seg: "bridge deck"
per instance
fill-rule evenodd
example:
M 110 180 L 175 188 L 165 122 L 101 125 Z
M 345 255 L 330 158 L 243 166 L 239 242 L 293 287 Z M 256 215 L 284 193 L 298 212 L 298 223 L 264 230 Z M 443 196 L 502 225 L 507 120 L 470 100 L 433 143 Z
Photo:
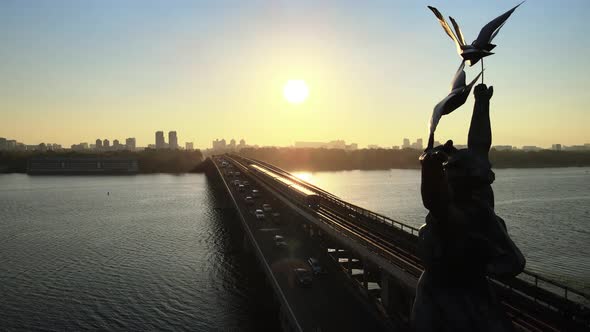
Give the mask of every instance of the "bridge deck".
M 380 317 L 370 302 L 356 294 L 346 277 L 335 264 L 331 263 L 326 254 L 326 249 L 304 232 L 301 226 L 301 218 L 265 190 L 243 174 L 238 177 L 229 176 L 223 169 L 217 168 L 243 220 L 244 225 L 252 235 L 256 249 L 260 251 L 273 279 L 276 283 L 289 306 L 287 310 L 291 312 L 302 330 L 307 331 L 323 330 L 354 331 L 365 330 L 376 331 L 390 329 L 393 325 Z M 315 277 L 311 287 L 303 287 L 297 284 L 293 269 L 300 267 L 309 267 L 307 260 L 311 256 L 319 259 L 328 274 Z M 245 192 L 240 192 L 231 182 L 237 179 L 250 180 L 252 184 L 249 189 L 258 189 L 261 194 L 251 206 L 244 201 Z M 255 209 L 261 209 L 264 203 L 270 204 L 274 212 L 280 212 L 280 217 L 272 219 L 267 215 L 264 220 L 257 219 L 254 214 Z M 278 248 L 273 240 L 275 235 L 282 235 L 287 243 L 287 248 Z M 219 166 L 218 160 L 213 161 Z

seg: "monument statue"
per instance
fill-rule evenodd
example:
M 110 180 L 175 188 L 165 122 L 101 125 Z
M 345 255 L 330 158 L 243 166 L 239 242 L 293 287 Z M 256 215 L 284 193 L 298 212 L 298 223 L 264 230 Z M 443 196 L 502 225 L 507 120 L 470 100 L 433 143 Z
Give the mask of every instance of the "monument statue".
M 467 149 L 456 149 L 452 140 L 434 148 L 434 133 L 441 117 L 450 113 L 464 104 L 473 85 L 483 71 L 469 84 L 465 84 L 464 62 L 469 60 L 473 64 L 489 54 L 491 40 L 510 15 L 518 6 L 484 26 L 477 40 L 471 45 L 465 45 L 462 35 L 454 19 L 450 18 L 459 36 L 454 38 L 462 51 L 473 50 L 469 58 L 465 57 L 454 77 L 450 94 L 435 106 L 432 115 L 428 145 L 420 159 L 422 170 L 421 194 L 424 206 L 429 210 L 425 224 L 419 230 L 419 252 L 425 268 L 418 282 L 412 314 L 412 322 L 416 331 L 512 331 L 513 327 L 489 283 L 488 276 L 502 278 L 516 276 L 524 270 L 525 258 L 509 236 L 504 220 L 496 215 L 494 208 L 494 195 L 491 185 L 495 179 L 489 159 L 492 136 L 489 111 L 493 88 L 481 83 L 474 88 L 475 102 L 468 135 Z M 448 35 L 453 38 L 452 32 L 436 8 L 428 7 L 436 14 Z M 482 57 L 471 56 L 478 52 Z M 478 42 L 483 33 L 482 41 Z

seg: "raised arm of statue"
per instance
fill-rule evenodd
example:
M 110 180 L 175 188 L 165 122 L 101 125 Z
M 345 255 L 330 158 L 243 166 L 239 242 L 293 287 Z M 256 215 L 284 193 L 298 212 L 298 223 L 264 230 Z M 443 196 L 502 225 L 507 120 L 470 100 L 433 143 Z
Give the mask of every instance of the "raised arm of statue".
M 468 146 L 470 150 L 482 157 L 488 158 L 488 153 L 490 149 L 492 140 L 492 136 L 489 112 L 489 103 L 493 93 L 493 87 L 488 87 L 484 84 L 478 84 L 474 90 L 475 101 L 468 137 Z

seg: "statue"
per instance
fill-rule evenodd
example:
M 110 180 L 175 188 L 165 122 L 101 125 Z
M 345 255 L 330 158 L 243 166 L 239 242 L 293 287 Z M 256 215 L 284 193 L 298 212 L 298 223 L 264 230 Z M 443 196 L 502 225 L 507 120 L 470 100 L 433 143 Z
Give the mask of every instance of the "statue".
M 491 55 L 490 51 L 494 46 L 491 41 L 517 6 L 484 26 L 477 40 L 467 46 L 455 20 L 450 18 L 456 31 L 456 37 L 436 7 L 430 7 L 449 36 L 455 40 L 463 60 L 453 80 L 450 94 L 435 106 L 431 119 L 428 146 L 420 158 L 422 169 L 421 193 L 424 206 L 429 210 L 425 224 L 419 230 L 419 252 L 425 268 L 418 282 L 412 314 L 412 322 L 416 331 L 512 331 L 513 327 L 489 283 L 488 276 L 502 278 L 516 276 L 524 270 L 525 258 L 509 236 L 504 220 L 495 214 L 493 191 L 491 185 L 495 179 L 489 159 L 492 136 L 489 113 L 490 100 L 493 94 L 493 87 L 487 87 L 483 82 L 474 88 L 475 102 L 468 137 L 468 146 L 465 150 L 455 148 L 451 139 L 441 146 L 434 147 L 434 133 L 441 117 L 454 111 L 464 104 L 475 82 L 483 72 L 483 57 Z M 472 65 L 482 59 L 482 70 L 472 82 L 465 84 L 464 62 L 468 61 Z
M 489 103 L 494 88 L 481 84 L 475 87 L 474 95 L 476 99 L 469 132 L 467 149 L 456 150 L 451 140 L 441 146 L 428 148 L 421 156 L 422 172 L 421 192 L 424 205 L 429 211 L 425 225 L 421 227 L 419 234 L 420 242 L 419 250 L 425 269 L 419 280 L 412 315 L 413 323 L 417 331 L 512 331 L 512 324 L 503 311 L 488 282 L 487 276 L 502 277 L 515 276 L 524 270 L 525 260 L 520 251 L 508 236 L 505 223 L 494 211 L 494 197 L 491 185 L 495 178 L 488 157 L 491 140 L 491 129 L 489 115 Z

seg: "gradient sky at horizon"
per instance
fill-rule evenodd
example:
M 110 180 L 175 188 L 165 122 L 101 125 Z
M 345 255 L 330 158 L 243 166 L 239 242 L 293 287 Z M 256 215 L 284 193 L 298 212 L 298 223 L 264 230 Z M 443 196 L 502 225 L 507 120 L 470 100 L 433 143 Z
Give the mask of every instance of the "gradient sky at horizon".
M 434 105 L 448 94 L 449 85 L 460 60 L 450 39 L 446 36 L 426 5 L 434 5 L 446 16 L 456 17 L 468 42 L 473 41 L 482 25 L 515 5 L 517 1 L 438 1 L 150 1 L 4 0 L 0 4 L 0 137 L 14 138 L 25 143 L 55 142 L 68 146 L 80 142 L 93 143 L 95 139 L 136 137 L 139 146 L 153 144 L 155 130 L 177 130 L 180 142 L 193 141 L 197 147 L 209 147 L 213 138 L 245 138 L 250 145 L 291 145 L 296 141 L 325 141 L 340 139 L 360 144 L 400 145 L 403 137 L 427 139 L 428 121 Z M 553 142 L 569 145 L 590 143 L 589 130 L 590 44 L 589 1 L 530 0 L 517 9 L 496 38 L 496 54 L 486 59 L 485 81 L 496 89 L 491 103 L 494 144 L 550 146 Z M 437 130 L 436 140 L 452 139 L 458 143 L 465 142 L 473 103 L 472 95 L 464 106 L 442 120 Z M 288 79 L 304 79 L 310 87 L 310 98 L 301 105 L 289 105 L 282 96 L 282 87 Z M 478 74 L 480 65 L 466 69 L 468 80 Z

